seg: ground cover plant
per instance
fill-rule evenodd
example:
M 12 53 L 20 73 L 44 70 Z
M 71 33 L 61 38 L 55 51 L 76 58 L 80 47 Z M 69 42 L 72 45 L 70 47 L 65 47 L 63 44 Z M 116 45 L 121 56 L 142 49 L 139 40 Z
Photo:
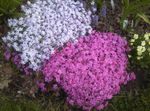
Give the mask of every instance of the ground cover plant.
M 115 0 L 37 0 L 12 0 L 11 2 L 2 0 L 0 2 L 0 73 L 0 111 L 82 111 L 150 111 L 150 97 L 149 93 L 150 83 L 150 31 L 149 16 L 150 0 L 123 0 L 119 1 Z

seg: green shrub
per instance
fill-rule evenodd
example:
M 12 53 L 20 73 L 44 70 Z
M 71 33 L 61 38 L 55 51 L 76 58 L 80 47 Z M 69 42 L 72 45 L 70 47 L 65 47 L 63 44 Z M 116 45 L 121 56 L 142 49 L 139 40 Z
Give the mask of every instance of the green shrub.
M 23 0 L 0 0 L 0 21 L 1 23 L 4 22 L 9 18 L 17 17 L 20 16 L 21 13 L 19 11 L 19 6 L 21 5 L 22 1 Z

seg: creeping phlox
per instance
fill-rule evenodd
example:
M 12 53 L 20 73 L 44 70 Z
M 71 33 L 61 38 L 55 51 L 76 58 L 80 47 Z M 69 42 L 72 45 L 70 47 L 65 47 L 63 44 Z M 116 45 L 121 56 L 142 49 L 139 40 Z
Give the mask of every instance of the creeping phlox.
M 150 61 L 150 33 L 145 33 L 144 36 L 139 36 L 138 34 L 134 34 L 133 38 L 130 40 L 130 43 L 133 48 L 133 50 L 135 54 L 133 54 L 137 56 L 133 56 L 140 62 L 140 61 L 143 62 L 145 64 Z
M 90 35 L 79 38 L 77 43 L 72 43 L 70 42 L 66 44 L 66 48 L 65 46 L 61 51 L 57 50 L 53 55 L 52 53 L 51 59 L 44 64 L 43 69 L 43 73 L 45 77 L 45 81 L 48 82 L 55 80 L 64 90 L 67 94 L 68 95 L 67 100 L 71 105 L 77 105 L 83 108 L 84 110 L 89 111 L 94 108 L 99 109 L 103 109 L 106 105 L 107 107 L 108 100 L 110 99 L 116 94 L 120 91 L 120 85 L 125 84 L 129 81 L 135 79 L 135 77 L 134 73 L 128 73 L 126 69 L 127 68 L 128 60 L 126 52 L 127 54 L 129 47 L 128 49 L 127 41 L 121 37 L 116 34 L 112 33 L 104 33 L 94 32 Z
M 27 5 L 23 5 L 21 10 L 25 13 L 23 17 L 21 17 L 18 19 L 10 19 L 9 18 L 8 23 L 12 30 L 8 32 L 7 36 L 3 37 L 3 41 L 5 42 L 8 47 L 11 47 L 20 54 L 21 58 L 21 64 L 29 64 L 29 68 L 33 68 L 31 69 L 36 70 L 41 67 L 42 63 L 45 59 L 49 59 L 50 55 L 54 52 L 55 48 L 57 48 L 64 45 L 64 43 L 68 42 L 70 40 L 74 41 L 79 37 L 86 34 L 91 32 L 91 11 L 86 11 L 84 8 L 83 4 L 78 1 L 70 0 L 36 0 L 35 3 L 27 2 Z

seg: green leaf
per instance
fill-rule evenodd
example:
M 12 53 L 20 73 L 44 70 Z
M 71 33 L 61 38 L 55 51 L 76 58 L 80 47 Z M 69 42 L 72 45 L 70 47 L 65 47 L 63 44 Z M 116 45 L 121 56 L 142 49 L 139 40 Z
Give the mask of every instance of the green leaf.
M 150 24 L 150 20 L 148 16 L 143 13 L 138 13 L 137 16 L 138 16 L 142 19 L 147 23 Z
M 21 5 L 22 1 L 23 0 L 0 0 L 0 14 L 2 14 L 9 17 L 9 16 L 13 15 L 13 13 L 20 11 L 16 9 Z
M 132 17 L 136 17 L 132 19 L 134 19 L 135 20 L 137 16 L 138 13 L 144 13 L 149 11 L 150 5 L 150 0 L 131 0 L 133 1 L 129 0 L 122 0 L 122 6 L 123 4 L 122 9 L 122 14 L 120 22 L 121 26 L 123 26 L 123 22 L 125 19 L 126 21 L 128 17 L 132 15 Z M 145 15 L 144 18 L 145 20 Z M 147 23 L 147 20 L 146 21 Z
M 95 4 L 96 3 L 98 8 L 102 8 L 101 7 L 103 3 L 103 0 L 95 0 Z

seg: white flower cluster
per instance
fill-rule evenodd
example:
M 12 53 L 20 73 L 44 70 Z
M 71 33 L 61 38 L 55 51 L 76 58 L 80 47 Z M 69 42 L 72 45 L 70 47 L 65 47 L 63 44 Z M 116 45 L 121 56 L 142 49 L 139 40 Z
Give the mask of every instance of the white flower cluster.
M 90 25 L 91 25 L 91 11 L 86 11 L 82 3 L 78 1 L 76 2 L 73 0 L 36 0 L 36 2 L 35 3 L 27 2 L 27 5 L 22 5 L 22 9 L 25 14 L 25 16 L 18 19 L 9 19 L 8 23 L 12 30 L 11 32 L 8 32 L 7 36 L 3 37 L 3 41 L 10 47 L 12 47 L 17 51 L 21 53 L 21 63 L 24 64 L 29 63 L 29 67 L 33 69 L 34 70 L 36 70 L 41 67 L 42 62 L 46 59 L 49 59 L 50 55 L 54 52 L 54 49 L 59 47 L 63 45 L 65 43 L 70 40 L 75 40 L 82 35 L 85 35 L 86 33 L 90 33 L 92 29 Z
M 144 54 L 145 56 L 147 52 L 150 57 L 150 33 L 147 33 L 144 35 L 145 36 L 140 38 L 138 34 L 134 34 L 133 39 L 131 39 L 130 44 L 134 47 L 136 48 L 137 56 L 138 61 L 139 60 L 143 58 L 144 56 Z

